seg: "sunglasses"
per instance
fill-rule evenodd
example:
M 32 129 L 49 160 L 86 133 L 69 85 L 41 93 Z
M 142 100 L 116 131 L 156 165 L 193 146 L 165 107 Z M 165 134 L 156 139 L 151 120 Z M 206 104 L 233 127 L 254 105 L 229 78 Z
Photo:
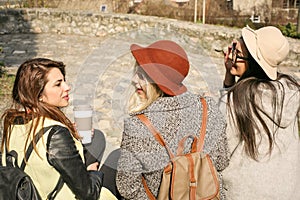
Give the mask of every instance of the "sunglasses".
M 234 65 L 237 61 L 237 59 L 246 60 L 246 61 L 250 58 L 246 57 L 240 56 L 238 54 L 239 52 L 236 48 L 237 43 L 235 42 L 233 42 L 232 46 L 231 55 L 231 59 Z
M 137 75 L 140 80 L 146 80 L 145 73 L 144 75 L 145 72 L 139 67 L 137 67 L 136 72 L 135 70 L 134 75 Z

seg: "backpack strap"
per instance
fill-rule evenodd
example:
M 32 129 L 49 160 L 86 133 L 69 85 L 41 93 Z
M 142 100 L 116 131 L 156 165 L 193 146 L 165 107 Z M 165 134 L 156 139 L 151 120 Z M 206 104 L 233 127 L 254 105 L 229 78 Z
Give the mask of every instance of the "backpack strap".
M 147 195 L 150 200 L 156 200 L 155 196 L 153 195 L 148 186 L 146 182 L 146 180 L 144 176 L 142 174 L 142 183 L 144 187 L 145 191 Z
M 147 126 L 147 127 L 151 133 L 152 133 L 154 137 L 158 142 L 161 146 L 165 147 L 169 155 L 169 156 L 171 159 L 175 157 L 174 156 L 172 152 L 171 152 L 169 148 L 166 144 L 162 136 L 161 135 L 152 124 L 148 118 L 143 114 L 140 114 L 136 116 Z
M 199 139 L 195 138 L 195 141 L 197 145 L 196 151 L 202 151 L 203 149 L 205 136 L 206 132 L 207 120 L 207 113 L 208 109 L 207 108 L 207 104 L 206 100 L 202 97 L 201 96 L 200 100 L 202 104 L 202 119 L 200 133 L 200 137 Z M 140 114 L 136 116 L 146 125 L 149 130 L 153 135 L 160 145 L 166 148 L 171 159 L 175 157 L 174 156 L 167 145 L 166 144 L 163 138 L 160 134 L 152 124 L 148 118 L 143 114 Z M 184 144 L 185 140 L 189 137 L 195 137 L 191 135 L 188 135 L 182 139 L 178 146 L 177 154 L 181 154 L 184 148 Z M 195 147 L 193 144 L 192 148 L 192 152 L 195 151 Z
M 152 124 L 148 118 L 143 114 L 140 114 L 136 116 L 146 125 L 149 130 L 153 135 L 154 137 L 158 142 L 161 146 L 165 147 L 171 159 L 175 157 L 174 156 L 167 145 L 166 144 L 164 140 L 160 134 Z M 144 175 L 142 173 L 142 183 L 144 187 L 145 191 L 147 195 L 150 200 L 156 200 L 155 196 L 153 194 L 150 190 L 145 179 Z
M 6 166 L 15 167 L 19 168 L 18 161 L 18 155 L 16 151 L 14 150 L 9 151 L 11 152 L 5 152 L 6 160 Z M 9 161 L 11 162 L 7 162 L 8 159 L 10 159 Z
M 64 184 L 64 182 L 61 176 L 60 177 L 55 187 L 52 192 L 48 194 L 47 199 L 48 200 L 54 200 L 56 196 L 62 188 Z
M 21 169 L 24 171 L 26 165 L 25 160 L 28 161 L 31 154 L 33 150 L 33 142 L 32 140 L 31 142 L 27 149 L 25 154 L 25 158 L 22 161 L 20 168 Z M 52 126 L 48 126 L 43 128 L 35 135 L 33 140 L 34 140 L 35 144 L 37 144 L 37 143 L 42 136 L 51 128 L 52 128 Z
M 202 120 L 200 133 L 199 146 L 199 150 L 202 151 L 203 149 L 205 137 L 206 131 L 207 121 L 208 115 L 207 111 L 208 112 L 207 104 L 206 100 L 202 97 L 200 98 L 202 105 Z
M 208 109 L 207 108 L 207 104 L 206 100 L 202 97 L 201 96 L 200 100 L 202 104 L 202 119 L 200 133 L 199 132 L 200 137 L 199 138 L 196 136 L 192 135 L 188 135 L 181 139 L 178 145 L 177 154 L 175 155 L 181 155 L 183 154 L 184 146 L 186 139 L 190 137 L 194 139 L 192 146 L 191 152 L 199 152 L 203 150 L 204 143 L 206 131 L 207 119 L 207 113 Z
M 25 158 L 23 159 L 20 167 L 19 168 L 23 171 L 24 171 L 26 164 L 25 159 L 27 162 L 33 150 L 33 142 L 32 140 L 28 147 L 25 154 Z M 53 127 L 51 126 L 43 128 L 34 136 L 35 145 L 37 143 L 44 133 L 48 131 L 48 130 Z M 6 158 L 8 155 L 8 154 L 16 158 L 18 157 L 17 152 L 13 151 L 15 150 L 9 151 L 7 148 L 6 139 L 4 142 L 5 149 L 4 147 L 5 152 L 4 154 Z M 16 166 L 18 166 L 17 163 Z
M 176 155 L 183 155 L 184 147 L 185 147 L 185 143 L 188 138 L 192 138 L 193 140 L 190 153 L 198 152 L 200 151 L 199 146 L 199 138 L 197 136 L 193 135 L 188 135 L 186 136 L 179 141 Z
M 50 200 L 54 199 L 59 191 L 62 189 L 64 183 L 62 178 L 60 177 L 55 187 L 52 192 L 48 194 L 47 199 Z M 25 157 L 22 161 L 22 165 L 21 163 L 20 169 L 24 171 L 26 165 L 25 160 L 25 158 L 27 162 L 28 161 L 31 154 L 33 150 L 33 142 L 32 140 L 31 142 L 27 149 L 25 155 Z M 37 144 L 37 143 L 40 139 L 47 131 L 53 127 L 53 125 L 51 126 L 45 127 L 43 128 L 35 135 L 33 140 L 34 140 L 35 144 Z M 48 148 L 48 145 L 47 146 Z

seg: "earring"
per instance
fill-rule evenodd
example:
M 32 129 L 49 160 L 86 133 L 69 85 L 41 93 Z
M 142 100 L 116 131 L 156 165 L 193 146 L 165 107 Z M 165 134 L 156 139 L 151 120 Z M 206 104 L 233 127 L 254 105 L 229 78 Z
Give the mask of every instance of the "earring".
M 41 98 L 39 98 L 39 101 L 42 102 L 44 100 Z

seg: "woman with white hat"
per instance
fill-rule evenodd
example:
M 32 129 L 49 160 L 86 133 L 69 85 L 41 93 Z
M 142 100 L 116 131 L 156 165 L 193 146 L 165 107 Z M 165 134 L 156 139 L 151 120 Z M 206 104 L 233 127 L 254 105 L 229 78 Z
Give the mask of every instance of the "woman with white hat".
M 300 104 L 300 86 L 293 78 L 287 75 L 279 73 L 277 69 L 280 63 L 285 59 L 289 52 L 289 43 L 277 27 L 269 26 L 256 30 L 246 27 L 242 29 L 242 37 L 234 42 L 229 48 L 225 56 L 225 62 L 226 72 L 224 82 L 224 87 L 227 91 L 226 96 L 227 110 L 227 133 L 229 148 L 231 154 L 229 167 L 223 171 L 224 187 L 227 192 L 228 199 L 241 199 L 245 200 L 262 199 L 300 199 L 300 146 L 299 133 L 297 121 L 297 114 Z M 236 83 L 236 77 L 240 78 Z
M 139 114 L 144 114 L 161 135 L 173 154 L 176 155 L 176 151 L 180 140 L 190 134 L 198 137 L 201 125 L 203 108 L 200 99 L 200 95 L 193 94 L 189 92 L 183 82 L 189 71 L 189 63 L 187 55 L 183 49 L 179 45 L 172 41 L 166 40 L 160 40 L 146 47 L 142 47 L 134 44 L 131 47 L 131 51 L 136 61 L 135 72 L 132 80 L 132 84 L 134 91 L 129 102 L 129 112 L 130 116 L 125 120 L 121 146 L 121 153 L 119 161 L 116 180 L 118 189 L 124 199 L 146 200 L 148 197 L 142 183 L 142 176 L 143 176 L 150 191 L 157 198 L 162 176 L 163 170 L 169 161 L 169 156 L 165 148 L 158 143 L 149 130 L 138 117 Z M 204 147 L 203 151 L 209 153 L 218 171 L 223 170 L 228 164 L 228 154 L 227 141 L 225 131 L 225 119 L 220 112 L 216 103 L 212 98 L 205 97 L 208 109 L 207 124 Z

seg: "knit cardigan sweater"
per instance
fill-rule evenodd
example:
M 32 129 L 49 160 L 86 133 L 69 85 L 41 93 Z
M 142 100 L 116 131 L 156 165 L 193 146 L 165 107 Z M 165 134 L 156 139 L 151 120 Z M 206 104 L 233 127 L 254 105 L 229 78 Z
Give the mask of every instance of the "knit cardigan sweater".
M 165 148 L 160 145 L 155 139 L 152 134 L 144 124 L 138 119 L 136 115 L 141 113 L 145 114 L 160 133 L 164 139 L 174 155 L 176 155 L 176 151 L 180 140 L 185 136 L 191 134 L 199 136 L 202 117 L 202 105 L 200 101 L 200 96 L 188 92 L 174 97 L 163 97 L 158 99 L 145 109 L 139 113 L 132 114 L 124 123 L 124 129 L 121 146 L 121 155 L 119 160 L 116 180 L 118 189 L 121 195 L 126 199 L 136 199 L 143 200 L 148 199 L 141 181 L 143 173 L 150 191 L 157 196 L 161 180 L 163 169 L 169 161 L 169 157 Z M 204 147 L 203 151 L 209 153 L 218 171 L 222 171 L 228 164 L 228 149 L 225 131 L 225 120 L 219 111 L 216 103 L 210 98 L 206 97 L 208 108 L 208 116 Z M 186 146 L 186 153 L 188 149 Z

